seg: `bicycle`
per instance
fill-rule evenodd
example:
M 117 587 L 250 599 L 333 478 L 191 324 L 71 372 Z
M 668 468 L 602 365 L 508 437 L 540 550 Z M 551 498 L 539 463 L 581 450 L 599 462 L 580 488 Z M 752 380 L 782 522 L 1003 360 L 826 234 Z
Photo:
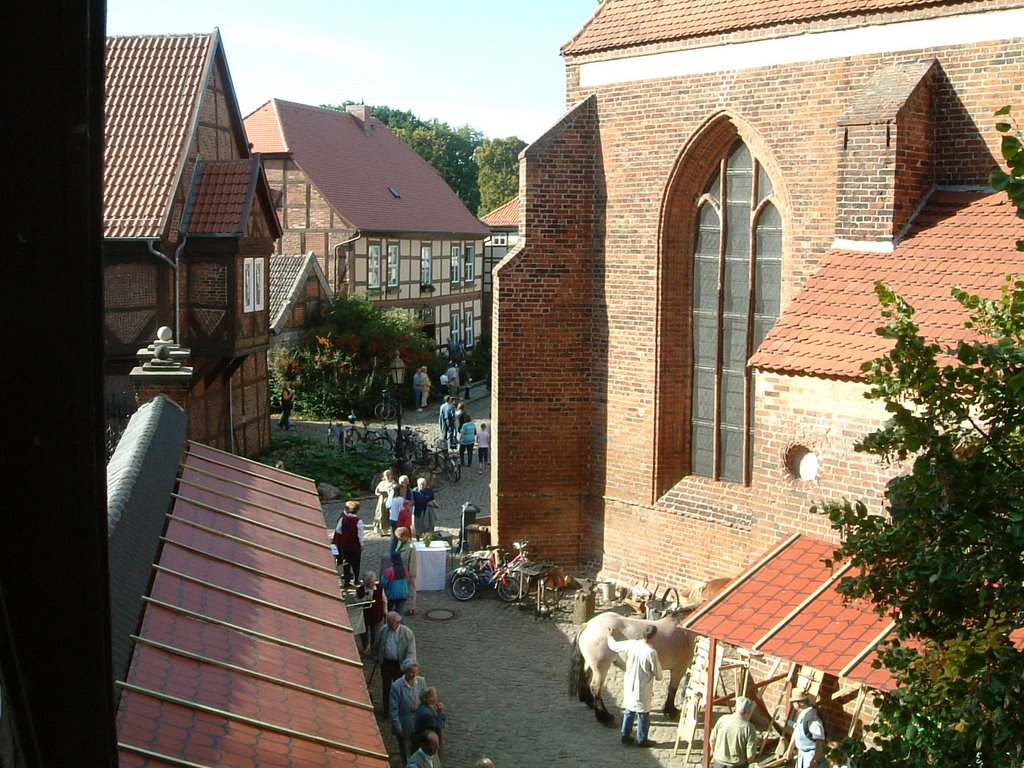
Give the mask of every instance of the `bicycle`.
M 394 420 L 401 409 L 401 404 L 395 395 L 388 390 L 383 390 L 381 394 L 381 398 L 375 407 L 374 412 L 376 417 L 381 421 L 389 421 Z
M 509 570 L 506 556 L 500 554 L 500 550 L 494 550 L 493 554 L 484 558 L 469 561 L 455 570 L 451 578 L 450 590 L 454 598 L 460 601 L 469 601 L 482 589 L 494 588 L 499 598 L 506 603 L 514 601 L 521 590 L 521 583 L 518 572 Z

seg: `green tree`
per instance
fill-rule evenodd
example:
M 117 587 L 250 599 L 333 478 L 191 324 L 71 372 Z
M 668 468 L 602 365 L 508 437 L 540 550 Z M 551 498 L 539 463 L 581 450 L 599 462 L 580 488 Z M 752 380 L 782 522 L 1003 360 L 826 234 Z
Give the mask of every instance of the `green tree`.
M 373 106 L 370 111 L 400 139 L 437 170 L 444 180 L 471 212 L 476 212 L 480 204 L 480 194 L 478 178 L 479 170 L 474 154 L 483 139 L 482 133 L 467 125 L 455 128 L 435 119 L 423 120 L 410 111 L 384 106 Z M 327 108 L 344 111 L 354 101 L 345 101 L 340 105 L 322 105 Z
M 850 598 L 866 598 L 895 622 L 894 637 L 880 651 L 881 662 L 893 673 L 899 687 L 882 696 L 871 749 L 847 740 L 841 749 L 859 766 L 953 766 L 1016 767 L 1024 765 L 1024 656 L 1009 636 L 1024 623 L 1024 280 L 1010 278 L 998 299 L 986 300 L 954 288 L 953 294 L 967 312 L 966 338 L 950 350 L 925 340 L 914 321 L 914 308 L 885 286 L 876 285 L 886 324 L 877 332 L 894 343 L 890 353 L 865 365 L 869 398 L 884 402 L 890 420 L 856 446 L 856 450 L 906 464 L 906 470 L 887 483 L 887 515 L 871 514 L 863 503 L 839 502 L 822 507 L 843 541 L 834 555 L 859 567 L 860 575 L 843 580 L 838 590 Z M 1009 123 L 1000 123 L 1009 173 L 992 174 L 997 188 L 1017 191 L 1024 162 L 1019 137 Z
M 479 167 L 480 217 L 498 207 L 517 195 L 519 186 L 519 153 L 528 145 L 522 140 L 515 136 L 497 139 L 484 139 L 475 151 L 475 158 Z
M 390 387 L 390 365 L 396 351 L 409 368 L 426 364 L 436 358 L 434 341 L 423 334 L 406 311 L 398 309 L 383 309 L 360 295 L 339 296 L 324 314 L 323 325 L 311 344 L 298 349 L 277 351 L 271 360 L 272 391 L 279 392 L 285 381 L 292 382 L 297 390 L 295 412 L 308 417 L 342 419 L 352 410 L 362 414 L 369 413 L 383 389 Z M 400 395 L 411 398 L 411 390 Z

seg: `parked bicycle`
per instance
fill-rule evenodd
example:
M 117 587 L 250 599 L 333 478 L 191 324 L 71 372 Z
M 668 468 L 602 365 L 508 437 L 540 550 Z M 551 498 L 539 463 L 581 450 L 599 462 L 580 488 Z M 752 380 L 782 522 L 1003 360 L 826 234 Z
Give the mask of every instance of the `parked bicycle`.
M 389 390 L 383 390 L 381 394 L 381 398 L 375 407 L 374 412 L 376 417 L 382 421 L 390 421 L 395 419 L 401 408 L 401 404 L 395 395 Z
M 454 598 L 461 601 L 469 601 L 481 590 L 493 588 L 502 601 L 511 602 L 518 598 L 522 587 L 519 573 L 510 569 L 506 557 L 495 548 L 492 555 L 482 558 L 464 558 L 464 564 L 455 569 L 451 578 L 451 592 Z
M 327 445 L 337 444 L 343 449 L 362 443 L 373 444 L 380 444 L 390 442 L 386 430 L 370 426 L 369 422 L 364 420 L 362 427 L 357 426 L 355 422 L 356 418 L 354 414 L 349 414 L 348 423 L 343 422 L 335 423 L 331 420 L 327 429 Z

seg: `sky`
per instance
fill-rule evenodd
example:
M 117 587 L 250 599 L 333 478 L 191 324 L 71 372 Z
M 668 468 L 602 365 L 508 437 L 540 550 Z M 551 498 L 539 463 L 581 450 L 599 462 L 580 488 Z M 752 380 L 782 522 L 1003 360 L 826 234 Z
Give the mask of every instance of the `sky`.
M 247 115 L 273 97 L 308 104 L 338 104 L 346 100 L 409 110 L 422 119 L 436 118 L 455 127 L 469 125 L 491 138 L 515 136 L 532 143 L 565 113 L 565 69 L 559 51 L 598 7 L 597 0 L 519 0 L 515 2 L 442 0 L 292 0 L 288 3 L 250 0 L 107 0 L 107 35 L 205 33 L 219 27 L 242 114 Z

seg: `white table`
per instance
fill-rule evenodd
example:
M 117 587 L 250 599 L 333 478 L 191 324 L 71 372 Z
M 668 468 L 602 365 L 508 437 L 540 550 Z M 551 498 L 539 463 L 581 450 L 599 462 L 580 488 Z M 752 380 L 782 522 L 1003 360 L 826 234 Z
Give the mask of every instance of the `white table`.
M 422 542 L 415 542 L 417 561 L 417 570 L 416 587 L 417 591 L 440 591 L 446 588 L 447 565 L 450 551 L 450 547 L 446 542 L 434 540 L 428 549 Z

